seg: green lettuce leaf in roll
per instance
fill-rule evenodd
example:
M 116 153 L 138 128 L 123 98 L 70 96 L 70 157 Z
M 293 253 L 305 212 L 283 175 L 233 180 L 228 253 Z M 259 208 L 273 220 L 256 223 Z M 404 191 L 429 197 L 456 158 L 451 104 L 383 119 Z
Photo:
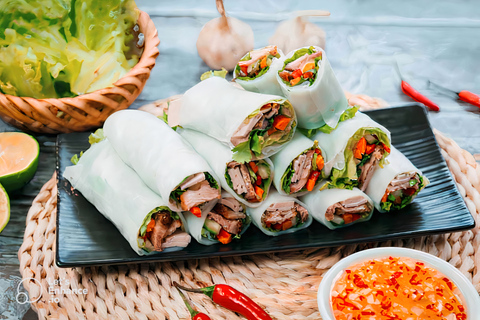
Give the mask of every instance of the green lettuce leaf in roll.
M 248 91 L 266 94 L 271 94 L 283 96 L 282 90 L 276 79 L 276 74 L 283 66 L 284 54 L 275 46 L 271 45 L 266 47 L 250 51 L 239 61 L 235 68 L 234 74 L 235 78 L 234 81 Z
M 368 221 L 372 216 L 374 209 L 373 201 L 364 193 L 357 188 L 350 189 L 329 189 L 319 190 L 309 193 L 299 198 L 312 209 L 311 213 L 314 219 L 321 223 L 330 229 L 335 229 L 350 226 L 354 224 Z
M 274 176 L 274 184 L 279 193 L 288 195 L 299 196 L 307 192 L 312 191 L 317 184 L 325 178 L 324 164 L 325 162 L 324 157 L 325 155 L 318 145 L 318 141 L 314 141 L 306 137 L 299 132 L 296 132 L 291 142 L 280 151 L 270 158 L 271 159 L 278 174 Z
M 325 152 L 328 160 L 325 164 L 325 170 L 330 180 L 324 187 L 333 188 L 345 188 L 350 189 L 357 187 L 362 191 L 366 190 L 372 176 L 377 168 L 387 164 L 385 158 L 390 152 L 390 133 L 386 128 L 374 121 L 369 117 L 361 112 L 357 112 L 356 116 L 352 118 L 339 123 L 337 128 L 328 134 L 321 132 L 317 133 L 313 138 L 319 141 L 319 144 Z
M 191 129 L 205 134 L 228 146 L 234 152 L 233 160 L 242 163 L 257 159 L 262 159 L 270 156 L 277 152 L 292 138 L 296 128 L 296 119 L 295 110 L 288 100 L 278 95 L 269 95 L 246 91 L 233 85 L 224 79 L 217 77 L 211 77 L 199 83 L 190 89 L 179 99 L 170 103 L 168 120 L 171 127 L 180 126 L 185 129 Z
M 299 128 L 310 129 L 318 129 L 326 124 L 334 128 L 337 124 L 342 114 L 348 107 L 348 102 L 342 89 L 330 65 L 325 52 L 322 48 L 315 46 L 301 48 L 292 51 L 286 55 L 282 68 L 276 74 L 277 81 L 281 88 L 284 96 L 290 101 L 295 108 Z
M 345 150 L 345 158 L 347 161 L 343 169 L 339 169 L 333 168 L 331 175 L 331 184 L 328 188 L 352 188 L 360 185 L 364 182 L 366 178 L 361 179 L 362 175 L 362 172 L 377 164 L 381 166 L 385 165 L 385 156 L 390 151 L 389 147 L 390 143 L 388 137 L 381 129 L 375 128 L 361 128 L 351 137 Z M 366 142 L 366 146 L 367 150 L 363 153 L 358 151 L 359 147 L 360 141 L 368 141 L 364 138 L 367 137 L 371 143 Z M 376 159 L 371 157 L 377 157 Z
M 234 153 L 233 159 L 241 163 L 249 161 L 253 158 L 263 158 L 263 150 L 270 146 L 284 144 L 292 138 L 294 130 L 291 129 L 296 126 L 296 122 L 293 117 L 292 106 L 285 100 L 282 105 L 277 101 L 263 105 L 260 110 L 250 115 L 247 119 L 237 130 L 231 140 L 235 146 L 232 150 Z M 255 122 L 254 126 L 248 134 L 243 134 L 244 128 L 251 127 L 253 122 Z
M 376 208 L 381 212 L 388 212 L 402 209 L 412 202 L 418 194 L 429 182 L 427 177 L 411 163 L 409 159 L 394 147 L 392 145 L 391 152 L 387 159 L 390 164 L 376 170 L 372 177 L 369 185 L 365 192 L 370 196 L 374 203 Z
M 245 232 L 251 223 L 251 219 L 247 212 L 246 206 L 233 197 L 227 192 L 223 190 L 221 198 L 211 210 L 203 211 L 200 219 L 194 217 L 190 215 L 186 216 L 189 234 L 201 244 L 206 245 L 218 244 L 219 243 L 226 244 L 230 243 L 233 239 L 240 239 L 241 235 Z
M 298 130 L 306 136 L 310 138 L 318 132 L 322 132 L 328 134 L 334 131 L 338 126 L 338 125 L 334 128 L 330 127 L 330 126 L 326 124 L 321 127 L 317 129 L 307 129 L 299 128 Z M 354 117 L 359 108 L 358 106 L 354 106 L 344 111 L 340 117 L 339 122 L 340 123 L 346 120 L 350 119 Z
M 251 161 L 243 164 L 233 161 L 227 163 L 224 176 L 229 187 L 236 192 L 236 194 L 243 198 L 250 206 L 252 202 L 256 207 L 256 203 L 262 202 L 266 197 L 272 181 L 272 176 L 271 163 L 268 163 L 265 158 L 264 160 Z
M 283 234 L 295 232 L 308 227 L 312 221 L 312 217 L 309 213 L 310 211 L 306 204 L 302 202 L 295 197 L 280 194 L 274 189 L 263 203 L 259 207 L 253 208 L 247 208 L 252 218 L 252 222 L 265 234 L 271 236 L 278 236 Z
M 423 177 L 417 173 L 413 175 L 400 175 L 396 178 L 399 180 L 404 178 L 408 178 L 409 188 L 399 189 L 389 194 L 388 191 L 385 193 L 386 197 L 382 198 L 381 205 L 381 209 L 386 212 L 402 209 L 412 202 L 414 198 L 426 185 Z

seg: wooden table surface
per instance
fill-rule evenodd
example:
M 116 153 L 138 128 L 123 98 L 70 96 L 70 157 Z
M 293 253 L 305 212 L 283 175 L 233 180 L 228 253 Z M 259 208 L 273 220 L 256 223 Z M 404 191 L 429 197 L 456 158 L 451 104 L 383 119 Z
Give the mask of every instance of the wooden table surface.
M 393 105 L 412 101 L 401 93 L 399 77 L 394 66 L 397 61 L 403 75 L 408 81 L 440 105 L 441 111 L 437 113 L 430 112 L 429 117 L 432 126 L 443 132 L 472 154 L 480 154 L 480 109 L 451 99 L 427 88 L 426 80 L 430 79 L 456 90 L 469 90 L 480 94 L 480 64 L 477 59 L 480 48 L 480 8 L 473 3 L 458 4 L 454 1 L 425 1 L 421 3 L 398 1 L 386 3 L 379 0 L 356 2 L 344 0 L 320 6 L 313 1 L 299 3 L 292 1 L 268 1 L 257 4 L 255 10 L 250 9 L 249 2 L 227 2 L 225 6 L 230 15 L 241 19 L 251 25 L 255 33 L 255 46 L 259 47 L 267 44 L 280 20 L 290 18 L 292 11 L 302 9 L 324 9 L 333 12 L 329 19 L 310 19 L 325 30 L 327 34 L 326 52 L 339 80 L 347 91 L 381 97 Z M 144 91 L 132 107 L 136 108 L 148 102 L 184 92 L 198 81 L 200 74 L 209 69 L 197 55 L 195 47 L 196 38 L 203 24 L 217 15 L 213 0 L 192 1 L 166 1 L 159 3 L 154 0 L 137 1 L 141 9 L 149 13 L 157 26 L 161 41 L 159 58 Z M 33 180 L 23 189 L 11 197 L 11 220 L 0 236 L 0 319 L 37 319 L 36 314 L 30 309 L 28 304 L 22 305 L 16 302 L 17 288 L 21 280 L 17 252 L 22 243 L 27 211 L 43 184 L 51 178 L 55 168 L 55 136 L 35 135 L 42 146 L 38 170 Z M 12 131 L 16 129 L 0 121 L 0 131 Z

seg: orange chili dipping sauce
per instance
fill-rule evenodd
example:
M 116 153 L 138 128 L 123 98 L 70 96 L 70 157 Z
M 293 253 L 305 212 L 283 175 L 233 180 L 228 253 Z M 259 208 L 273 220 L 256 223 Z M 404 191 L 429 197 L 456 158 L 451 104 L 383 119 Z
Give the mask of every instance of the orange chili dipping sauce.
M 389 257 L 380 259 L 374 259 L 353 265 L 342 273 L 333 286 L 331 293 L 331 304 L 335 319 L 339 320 L 384 319 L 420 320 L 433 319 L 462 320 L 467 319 L 465 307 L 461 303 L 461 291 L 446 276 L 436 270 L 410 258 L 400 257 Z

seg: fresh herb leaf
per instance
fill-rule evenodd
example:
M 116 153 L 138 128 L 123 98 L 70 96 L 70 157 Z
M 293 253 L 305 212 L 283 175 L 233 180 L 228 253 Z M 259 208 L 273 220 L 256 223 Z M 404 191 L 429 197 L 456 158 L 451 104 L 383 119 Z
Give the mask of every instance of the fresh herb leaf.
M 180 197 L 186 190 L 181 190 L 180 186 L 179 188 L 178 186 L 177 189 L 176 189 L 170 193 L 169 198 L 177 204 L 181 204 Z
M 293 161 L 292 161 L 287 168 L 282 176 L 281 181 L 282 186 L 282 190 L 286 192 L 288 194 L 290 194 L 290 190 L 291 180 L 295 172 L 295 171 L 293 168 Z
M 234 153 L 232 157 L 236 162 L 243 163 L 251 161 L 252 157 L 252 154 L 250 148 L 250 141 L 246 141 L 239 144 L 231 150 L 234 152 Z
M 217 182 L 211 174 L 207 172 L 205 172 L 205 177 L 207 181 L 208 181 L 210 186 L 215 189 L 219 189 L 219 186 Z
M 255 131 L 251 136 L 250 140 L 250 144 L 251 148 L 250 149 L 254 152 L 256 156 L 260 156 L 262 152 L 262 145 L 264 141 L 264 137 L 259 135 L 259 131 Z
M 409 181 L 409 185 L 412 187 L 416 185 L 417 184 L 417 180 L 416 179 L 412 179 Z

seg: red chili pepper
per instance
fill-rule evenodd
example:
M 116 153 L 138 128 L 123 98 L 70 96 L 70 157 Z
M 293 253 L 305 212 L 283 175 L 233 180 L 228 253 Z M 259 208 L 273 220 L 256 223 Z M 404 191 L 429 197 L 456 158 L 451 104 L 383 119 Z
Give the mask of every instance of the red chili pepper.
M 433 111 L 439 111 L 440 109 L 437 104 L 436 104 L 416 90 L 408 83 L 406 81 L 402 80 L 401 84 L 401 88 L 404 93 L 409 96 L 416 101 L 422 103 Z
M 197 311 L 192 308 L 190 304 L 187 300 L 183 293 L 180 290 L 179 293 L 183 300 L 192 318 L 192 320 L 211 320 L 211 318 L 207 315 L 203 313 Z
M 429 80 L 428 82 L 430 86 L 431 86 L 436 90 L 449 96 L 458 98 L 459 99 L 475 106 L 480 107 L 480 96 L 471 92 L 464 90 L 457 92 L 448 88 L 446 88 L 435 83 Z
M 367 154 L 371 154 L 375 149 L 376 145 L 374 144 L 369 144 L 366 146 L 366 150 L 365 153 Z
M 212 286 L 198 289 L 188 288 L 179 285 L 178 283 L 174 282 L 174 285 L 182 290 L 205 294 L 211 298 L 216 303 L 230 310 L 240 314 L 251 320 L 273 320 L 263 309 L 247 296 L 233 288 L 224 284 L 219 284 Z
M 196 206 L 194 208 L 193 206 L 190 210 L 191 213 L 197 217 L 200 218 L 202 213 L 200 208 Z
M 468 91 L 464 90 L 463 90 L 458 93 L 457 93 L 460 100 L 464 101 L 475 106 L 480 107 L 480 96 Z
M 388 154 L 389 152 L 390 154 L 391 150 L 388 146 L 383 143 L 382 144 L 382 145 L 384 149 Z
M 298 69 L 292 72 L 292 74 L 293 78 L 297 78 L 301 76 L 302 76 L 303 73 L 302 72 L 300 69 Z

